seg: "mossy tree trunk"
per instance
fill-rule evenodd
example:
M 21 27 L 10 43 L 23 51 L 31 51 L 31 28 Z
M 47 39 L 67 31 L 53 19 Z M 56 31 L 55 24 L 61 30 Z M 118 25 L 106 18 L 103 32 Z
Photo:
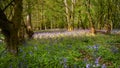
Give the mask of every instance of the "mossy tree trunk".
M 7 51 L 14 55 L 17 55 L 18 53 L 18 46 L 21 42 L 20 41 L 20 35 L 22 34 L 19 34 L 19 31 L 22 31 L 20 29 L 21 25 L 22 21 L 21 23 L 22 17 L 22 8 L 23 10 L 22 5 L 22 0 L 14 0 L 14 4 L 15 2 L 14 7 L 14 14 L 11 21 L 8 20 L 6 14 L 5 16 L 4 11 L 2 11 L 1 7 L 0 10 L 0 20 L 1 18 L 0 23 L 0 28 L 2 29 L 2 33 L 3 33 L 5 37 L 5 41 L 7 46 L 6 47 Z
M 7 18 L 3 11 L 0 9 L 0 27 L 2 30 L 3 35 L 4 33 L 5 39 L 5 40 L 7 47 L 6 46 L 7 51 L 15 55 L 17 55 L 18 51 L 19 38 L 17 32 L 18 32 L 15 28 L 15 26 L 12 21 L 11 23 Z

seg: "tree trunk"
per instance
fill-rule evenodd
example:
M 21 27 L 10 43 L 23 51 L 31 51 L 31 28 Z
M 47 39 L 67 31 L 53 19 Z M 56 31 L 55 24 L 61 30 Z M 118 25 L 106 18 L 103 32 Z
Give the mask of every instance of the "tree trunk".
M 107 21 L 106 25 L 105 23 L 106 33 L 109 34 L 110 34 L 111 30 L 112 30 L 111 26 L 110 22 L 111 23 L 110 19 L 109 21 Z
M 5 40 L 7 47 L 6 46 L 7 51 L 11 53 L 12 54 L 17 55 L 18 51 L 18 47 L 19 41 L 18 35 L 13 23 L 14 22 L 10 22 L 7 18 L 3 11 L 2 11 L 0 7 L 0 27 L 2 30 L 3 35 L 5 36 Z
M 20 29 L 21 25 L 22 21 L 21 23 L 22 17 L 22 0 L 14 0 L 14 4 L 15 2 L 14 7 L 14 14 L 11 21 L 8 20 L 6 14 L 5 16 L 4 11 L 2 11 L 1 7 L 0 10 L 0 27 L 2 30 L 3 35 L 4 33 L 5 39 L 5 40 L 7 47 L 6 46 L 7 51 L 14 55 L 17 55 L 18 53 L 18 46 L 21 42 L 20 41 L 20 35 L 22 34 L 19 34 L 19 31 L 22 31 Z
M 93 21 L 90 10 L 91 8 L 91 4 L 90 0 L 88 0 L 88 6 L 87 4 L 88 11 L 89 12 L 87 12 L 90 25 L 91 30 L 90 28 L 91 32 L 92 33 L 90 34 L 95 35 L 96 32 L 95 27 L 93 23 Z
M 14 28 L 10 28 L 10 32 L 9 30 L 10 36 L 6 37 L 7 47 L 7 51 L 14 55 L 17 55 L 18 53 L 18 45 L 20 44 L 18 34 L 15 30 L 14 32 Z
M 22 4 L 22 0 L 14 0 L 15 5 L 14 6 L 14 14 L 11 21 L 12 21 L 14 25 L 13 29 L 10 30 L 11 34 L 11 37 L 9 38 L 8 39 L 7 43 L 8 41 L 9 43 L 7 47 L 8 50 L 13 50 L 12 49 L 17 53 L 12 52 L 14 53 L 12 54 L 17 54 L 18 52 L 18 46 L 21 42 L 20 43 L 21 37 L 21 35 L 24 35 L 22 34 L 19 34 L 21 30 L 21 26 L 23 22 L 22 21 L 23 17 L 22 19 L 22 11 L 23 9 Z M 23 39 L 23 38 L 22 37 L 22 39 Z M 9 40 L 9 39 L 10 39 L 11 40 Z M 10 52 L 12 53 L 11 51 Z
M 25 29 L 26 27 L 26 32 L 28 36 L 28 38 L 32 38 L 33 33 L 34 34 L 31 21 L 31 10 L 32 12 L 31 7 L 31 2 L 29 0 L 27 3 L 27 8 L 28 12 L 27 10 L 28 15 L 27 16 L 25 26 L 26 26 Z
M 70 16 L 69 7 L 67 3 L 67 0 L 64 0 L 65 7 L 66 13 L 66 18 L 67 22 L 68 26 L 67 24 L 68 28 L 68 31 L 72 31 L 73 27 L 72 26 L 72 22 L 70 20 Z
M 26 25 L 26 33 L 27 31 L 28 38 L 32 38 L 32 36 L 34 33 L 32 28 L 31 17 L 31 13 L 28 13 L 26 22 L 25 27 Z
M 74 12 L 75 8 L 75 1 L 77 0 L 71 0 L 71 11 L 70 15 L 72 16 L 70 16 L 71 22 L 70 20 L 71 24 L 72 30 L 74 29 L 74 20 L 75 10 Z

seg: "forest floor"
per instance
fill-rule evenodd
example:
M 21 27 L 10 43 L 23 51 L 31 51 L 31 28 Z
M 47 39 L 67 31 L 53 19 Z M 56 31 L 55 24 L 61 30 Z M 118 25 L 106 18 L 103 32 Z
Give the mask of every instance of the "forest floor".
M 70 31 L 70 32 L 66 30 L 60 30 L 56 29 L 58 30 L 52 30 L 38 31 L 32 36 L 36 39 L 30 39 L 23 43 L 23 46 L 20 46 L 19 49 L 18 57 L 14 57 L 10 54 L 7 53 L 7 51 L 5 51 L 5 43 L 0 43 L 0 68 L 87 68 L 89 64 L 90 68 L 120 68 L 120 35 L 114 35 L 118 33 L 120 34 L 120 30 L 115 30 L 111 31 L 111 35 L 107 34 L 106 35 L 97 33 L 95 36 L 89 36 L 90 32 L 90 30 L 78 30 Z M 99 30 L 104 32 L 106 30 Z M 2 35 L 1 36 L 2 38 Z
M 79 36 L 90 36 L 91 34 L 90 35 L 90 30 L 88 29 L 83 30 L 83 29 L 78 30 L 68 31 L 64 29 L 65 30 L 57 29 L 52 29 L 54 30 L 49 30 L 39 31 L 35 32 L 33 36 L 34 39 L 49 38 L 61 37 L 70 36 L 74 36 L 72 37 Z M 111 32 L 111 34 L 120 34 L 120 30 L 117 29 L 113 29 Z M 105 30 L 96 30 L 99 32 L 96 34 L 100 33 L 104 33 L 107 31 Z

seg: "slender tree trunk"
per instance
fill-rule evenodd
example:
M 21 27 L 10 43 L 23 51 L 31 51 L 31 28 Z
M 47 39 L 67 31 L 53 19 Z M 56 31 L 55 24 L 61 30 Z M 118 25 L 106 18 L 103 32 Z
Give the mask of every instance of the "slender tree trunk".
M 74 28 L 74 19 L 75 11 L 74 13 L 75 5 L 75 1 L 77 0 L 71 0 L 71 14 L 70 12 L 71 18 L 70 17 L 71 21 L 72 31 Z
M 90 30 L 92 31 L 90 31 L 92 35 L 95 35 L 96 32 L 95 27 L 93 24 L 93 22 L 90 11 L 91 7 L 91 3 L 90 0 L 88 0 L 88 6 L 87 4 L 88 11 L 89 12 L 87 12 L 90 25 L 91 29 Z
M 100 9 L 99 7 L 99 13 L 98 11 L 99 15 L 98 13 L 99 16 L 97 25 L 97 29 L 100 29 L 98 30 L 102 29 L 103 23 L 103 17 L 104 19 L 103 15 L 104 17 L 103 12 L 103 7 L 102 9 L 103 5 L 103 1 L 101 0 L 99 2 Z
M 53 29 L 53 18 L 50 23 L 50 29 Z
M 66 14 L 66 18 L 68 26 L 68 31 L 69 31 L 73 30 L 71 28 L 70 17 L 69 10 L 67 2 L 67 0 L 64 0 L 65 8 Z
M 31 13 L 28 13 L 26 23 L 26 33 L 27 31 L 28 38 L 32 38 L 32 36 L 34 33 L 32 28 L 31 17 Z
M 72 31 L 73 30 L 74 20 L 74 8 L 75 0 L 71 0 L 71 6 L 68 5 L 67 0 L 64 0 L 65 7 L 66 13 L 66 18 L 68 26 L 68 31 Z
M 108 34 L 111 32 L 112 28 L 111 15 L 112 10 L 110 9 L 111 7 L 111 3 L 110 5 L 111 1 L 108 1 L 108 7 L 107 5 L 108 10 L 107 14 L 108 12 L 108 19 L 106 25 L 107 25 L 106 28 L 107 32 L 106 30 L 107 34 Z
M 25 27 L 26 25 L 26 32 L 28 36 L 28 38 L 32 38 L 33 33 L 34 34 L 31 21 L 31 3 L 29 1 L 27 6 L 28 12 L 27 10 L 28 14 L 26 20 Z

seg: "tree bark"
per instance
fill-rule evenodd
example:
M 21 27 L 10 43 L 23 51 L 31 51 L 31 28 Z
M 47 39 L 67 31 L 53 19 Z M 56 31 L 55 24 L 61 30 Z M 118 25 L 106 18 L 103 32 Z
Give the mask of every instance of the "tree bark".
M 88 4 L 87 7 L 88 11 L 87 12 L 90 25 L 90 30 L 92 31 L 90 31 L 92 35 L 95 35 L 96 32 L 95 27 L 93 23 L 93 21 L 90 10 L 91 8 L 91 2 L 92 1 L 88 0 Z
M 17 55 L 18 51 L 18 46 L 19 42 L 18 35 L 14 27 L 14 26 L 13 22 L 9 21 L 3 11 L 0 9 L 0 27 L 2 30 L 3 35 L 5 36 L 5 40 L 7 47 L 6 46 L 7 51 L 11 53 L 12 54 Z
M 2 33 L 3 33 L 5 37 L 5 41 L 7 46 L 6 47 L 7 51 L 14 55 L 17 55 L 18 53 L 18 46 L 21 42 L 20 41 L 20 35 L 22 34 L 19 34 L 19 31 L 22 31 L 20 29 L 21 25 L 22 21 L 21 23 L 22 17 L 22 0 L 14 0 L 15 5 L 14 6 L 14 14 L 11 21 L 8 20 L 6 14 L 5 16 L 4 11 L 2 11 L 1 7 L 0 10 L 0 28 L 2 29 Z
M 73 30 L 74 18 L 74 8 L 75 0 L 71 0 L 71 6 L 68 5 L 67 0 L 64 0 L 65 8 L 66 14 L 66 18 L 68 26 L 68 31 L 72 31 Z M 71 8 L 70 9 L 70 7 L 71 7 Z
M 27 16 L 25 25 L 26 27 L 26 32 L 28 36 L 28 38 L 32 38 L 33 33 L 34 34 L 31 21 L 31 10 L 32 12 L 31 7 L 31 2 L 28 1 L 27 6 L 28 12 L 27 10 L 28 15 Z
M 31 13 L 28 13 L 26 23 L 25 27 L 26 25 L 26 30 L 28 37 L 28 38 L 32 38 L 32 36 L 34 33 L 32 28 L 31 17 Z
M 70 16 L 68 7 L 67 0 L 64 0 L 65 8 L 66 14 L 66 18 L 68 26 L 68 31 L 71 31 L 71 25 L 70 20 Z

